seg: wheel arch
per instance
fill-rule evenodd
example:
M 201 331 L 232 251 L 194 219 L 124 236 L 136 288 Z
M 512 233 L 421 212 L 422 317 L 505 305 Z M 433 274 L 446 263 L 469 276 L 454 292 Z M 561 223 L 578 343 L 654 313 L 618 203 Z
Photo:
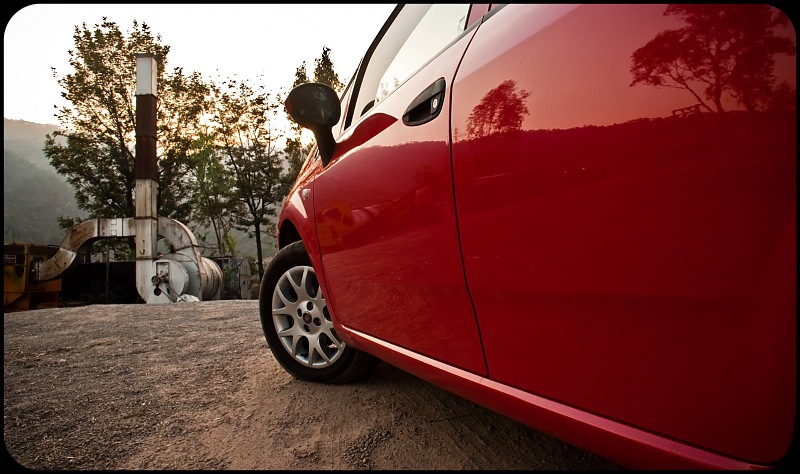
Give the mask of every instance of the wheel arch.
M 286 218 L 280 225 L 278 232 L 278 249 L 281 249 L 294 242 L 302 240 L 299 232 L 293 222 Z
M 302 241 L 313 266 L 327 301 L 328 310 L 336 326 L 341 327 L 336 315 L 335 302 L 330 299 L 324 267 L 316 235 L 312 209 L 306 209 L 297 192 L 292 195 L 286 202 L 279 218 L 278 227 L 278 250 L 298 241 Z M 348 334 L 344 333 L 342 337 L 347 345 L 352 342 Z

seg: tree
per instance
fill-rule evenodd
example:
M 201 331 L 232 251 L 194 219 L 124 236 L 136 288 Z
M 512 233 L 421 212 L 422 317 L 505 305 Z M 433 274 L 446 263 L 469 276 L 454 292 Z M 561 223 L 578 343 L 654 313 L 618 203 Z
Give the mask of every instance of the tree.
M 196 134 L 206 103 L 208 87 L 197 72 L 186 77 L 179 67 L 170 74 L 166 74 L 168 47 L 162 44 L 160 36 L 153 36 L 146 24 L 134 21 L 132 29 L 126 38 L 115 23 L 103 18 L 103 23 L 90 30 L 85 24 L 75 27 L 74 39 L 75 50 L 68 50 L 74 73 L 59 78 L 54 68 L 53 73 L 63 90 L 62 95 L 72 105 L 60 108 L 56 115 L 64 131 L 47 135 L 44 152 L 53 166 L 73 186 L 77 203 L 91 218 L 135 216 L 134 190 L 135 186 L 135 78 L 137 53 L 152 53 L 158 60 L 158 106 L 157 110 L 158 136 L 158 214 L 180 220 L 190 220 L 193 189 L 187 177 L 192 163 L 190 154 L 192 139 Z M 66 138 L 64 144 L 58 137 Z
M 286 196 L 296 179 L 303 164 L 313 145 L 312 140 L 304 140 L 304 129 L 292 121 L 287 113 L 291 126 L 293 137 L 287 137 L 284 152 L 285 157 L 288 163 L 288 167 L 281 177 L 281 183 L 280 196 Z M 328 85 L 338 92 L 342 90 L 344 86 L 334 69 L 330 54 L 331 49 L 323 46 L 321 56 L 314 61 L 315 66 L 314 73 L 314 82 L 323 83 Z M 291 88 L 309 82 L 305 60 L 296 70 L 294 81 Z
M 307 72 L 307 68 L 306 63 L 304 60 L 301 65 L 296 68 L 295 74 L 295 78 L 291 87 L 290 90 L 299 85 L 304 84 L 309 82 Z M 298 124 L 291 122 L 291 118 L 287 113 L 287 117 L 290 121 L 292 130 L 299 133 L 303 129 Z
M 233 224 L 233 220 L 238 203 L 231 194 L 231 190 L 235 188 L 235 181 L 232 174 L 227 170 L 220 159 L 220 155 L 216 150 L 213 138 L 210 134 L 204 133 L 193 142 L 193 172 L 196 192 L 193 203 L 195 219 L 202 224 L 210 225 L 216 240 L 216 250 L 219 256 L 234 255 L 235 251 L 235 241 L 230 234 Z
M 331 49 L 324 46 L 320 58 L 314 60 L 315 65 L 314 74 L 314 82 L 326 84 L 333 88 L 338 94 L 342 91 L 345 85 L 340 80 L 338 75 L 334 70 L 333 64 L 330 55 Z
M 210 99 L 211 84 L 205 81 L 196 70 L 187 76 L 183 74 L 182 68 L 175 68 L 172 74 L 168 75 L 159 87 L 157 116 L 159 156 L 158 196 L 159 214 L 186 222 L 193 220 L 193 197 L 197 190 L 190 178 L 195 166 L 195 140 L 207 132 L 202 122 L 211 106 Z
M 233 174 L 235 186 L 232 191 L 234 200 L 239 204 L 235 208 L 235 228 L 246 232 L 256 240 L 257 260 L 259 276 L 263 276 L 263 251 L 261 241 L 262 227 L 272 225 L 271 217 L 275 215 L 275 206 L 279 196 L 282 161 L 275 142 L 282 136 L 281 131 L 273 128 L 273 120 L 277 115 L 279 105 L 261 86 L 258 91 L 246 81 L 230 79 L 222 87 L 212 86 L 215 102 L 212 118 L 216 138 L 226 166 Z
M 311 144 L 303 144 L 304 129 L 292 120 L 290 116 L 286 112 L 286 116 L 290 124 L 290 130 L 293 136 L 286 136 L 286 144 L 283 152 L 289 168 L 281 175 L 279 196 L 286 196 L 297 177 L 304 161 L 311 149 Z M 305 61 L 296 69 L 295 78 L 290 90 L 299 85 L 304 84 L 309 82 L 306 70 L 306 63 Z
M 775 54 L 782 53 L 795 55 L 794 41 L 774 34 L 777 28 L 786 24 L 788 20 L 769 5 L 670 4 L 663 15 L 676 15 L 688 24 L 683 28 L 664 31 L 633 53 L 631 71 L 634 78 L 630 86 L 640 83 L 660 87 L 680 88 L 688 91 L 702 107 L 709 111 L 724 112 L 723 99 L 726 93 L 748 111 L 770 106 L 775 97 L 774 80 Z

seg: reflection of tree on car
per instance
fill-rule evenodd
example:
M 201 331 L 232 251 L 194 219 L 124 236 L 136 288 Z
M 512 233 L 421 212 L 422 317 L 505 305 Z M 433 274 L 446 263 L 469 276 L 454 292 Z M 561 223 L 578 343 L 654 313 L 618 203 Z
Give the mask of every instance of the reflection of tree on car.
M 708 111 L 725 112 L 723 103 L 726 93 L 737 104 L 749 111 L 775 106 L 790 99 L 786 84 L 774 85 L 775 54 L 796 54 L 793 40 L 778 35 L 776 29 L 788 25 L 788 18 L 767 5 L 688 5 L 669 5 L 663 15 L 676 15 L 688 24 L 683 28 L 663 31 L 645 45 L 633 53 L 631 71 L 634 76 L 631 86 L 640 83 L 655 86 L 685 89 Z
M 530 93 L 523 90 L 518 90 L 514 80 L 507 80 L 487 93 L 473 110 L 469 117 L 467 127 L 467 137 L 472 138 L 481 138 L 496 133 L 504 133 L 521 130 L 522 121 L 529 112 L 526 101 Z

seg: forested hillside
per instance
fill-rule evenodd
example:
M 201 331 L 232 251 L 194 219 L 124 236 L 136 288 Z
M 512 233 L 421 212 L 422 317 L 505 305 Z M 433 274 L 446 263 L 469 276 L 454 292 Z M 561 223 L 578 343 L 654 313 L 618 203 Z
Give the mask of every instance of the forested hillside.
M 44 146 L 45 135 L 50 134 L 57 130 L 61 130 L 59 126 L 50 124 L 41 124 L 20 120 L 16 120 L 4 119 L 4 149 L 8 149 L 26 160 L 43 167 L 49 168 L 49 171 L 55 172 L 50 165 L 42 150 Z
M 29 242 L 39 244 L 59 245 L 66 233 L 59 228 L 57 220 L 59 216 L 84 217 L 87 215 L 80 211 L 75 202 L 72 189 L 48 162 L 42 151 L 46 135 L 58 129 L 56 125 L 46 125 L 17 120 L 4 119 L 4 242 Z

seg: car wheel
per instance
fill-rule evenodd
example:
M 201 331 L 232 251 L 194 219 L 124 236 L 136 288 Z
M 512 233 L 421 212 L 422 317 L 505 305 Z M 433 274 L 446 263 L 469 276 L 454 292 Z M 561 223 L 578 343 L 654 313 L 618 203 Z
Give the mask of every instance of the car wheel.
M 260 320 L 267 343 L 276 359 L 290 374 L 299 379 L 314 382 L 337 384 L 351 382 L 367 374 L 380 361 L 371 355 L 347 346 L 339 337 L 333 324 L 315 272 L 302 241 L 298 241 L 283 248 L 273 257 L 264 274 L 260 288 L 259 299 Z

